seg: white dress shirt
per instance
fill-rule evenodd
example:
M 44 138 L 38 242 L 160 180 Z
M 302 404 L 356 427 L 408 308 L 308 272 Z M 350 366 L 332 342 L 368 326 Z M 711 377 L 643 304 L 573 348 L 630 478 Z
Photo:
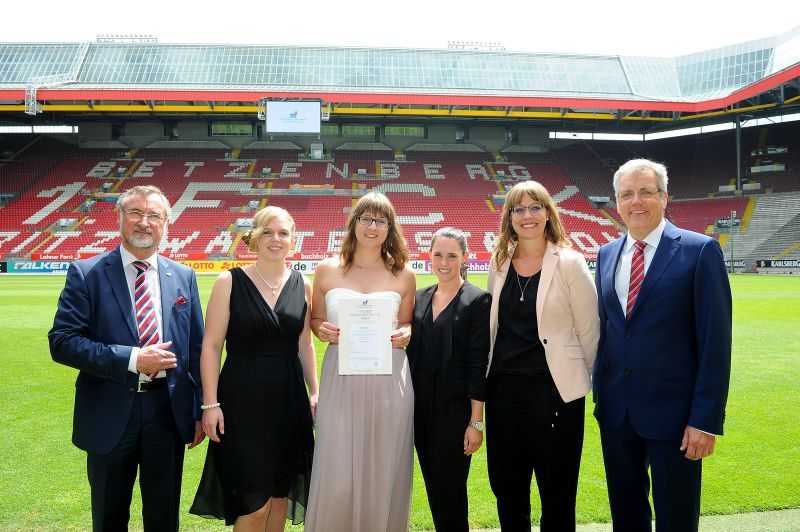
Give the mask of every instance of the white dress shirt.
M 628 233 L 617 267 L 615 277 L 615 290 L 621 305 L 623 313 L 626 314 L 630 279 L 631 266 L 636 240 Z M 644 251 L 644 274 L 646 275 L 663 233 L 666 222 L 663 218 L 658 226 L 646 236 L 643 240 L 646 244 Z
M 150 267 L 145 272 L 146 279 L 155 311 L 155 315 L 159 337 L 163 340 L 163 335 L 161 314 L 162 310 L 161 305 L 157 255 L 155 253 L 143 261 L 148 263 Z M 133 262 L 139 260 L 122 246 L 120 246 L 120 251 L 124 270 L 131 300 L 134 323 L 136 326 L 134 288 L 137 275 L 137 269 L 133 266 Z M 128 366 L 128 370 L 133 373 L 138 373 L 137 368 L 137 363 L 139 351 L 139 347 L 134 346 L 131 353 Z M 145 374 L 139 374 L 140 381 L 148 381 L 150 380 Z M 157 378 L 166 377 L 166 372 L 163 370 L 158 373 Z

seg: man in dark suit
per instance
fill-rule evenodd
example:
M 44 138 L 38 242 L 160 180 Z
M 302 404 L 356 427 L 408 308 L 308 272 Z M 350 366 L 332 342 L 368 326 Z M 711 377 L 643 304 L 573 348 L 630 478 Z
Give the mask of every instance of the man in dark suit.
M 143 523 L 146 531 L 177 531 L 184 444 L 194 447 L 204 439 L 200 419 L 199 359 L 203 334 L 202 314 L 195 274 L 191 269 L 156 254 L 169 220 L 169 202 L 156 186 L 136 186 L 121 194 L 117 202 L 120 218 L 121 246 L 105 254 L 71 263 L 48 339 L 53 360 L 80 370 L 77 378 L 73 427 L 73 444 L 87 452 L 87 470 L 91 493 L 93 529 L 106 531 L 127 530 L 131 497 L 138 468 L 143 508 Z
M 689 532 L 698 530 L 701 484 L 701 460 L 713 453 L 716 436 L 722 435 L 730 372 L 731 336 L 731 293 L 721 250 L 715 239 L 676 227 L 663 218 L 667 202 L 667 171 L 663 165 L 639 158 L 623 164 L 613 177 L 617 208 L 628 229 L 627 235 L 599 249 L 596 277 L 601 333 L 594 373 L 595 415 L 599 423 L 614 531 L 650 531 L 652 516 L 648 496 L 652 479 L 657 532 Z

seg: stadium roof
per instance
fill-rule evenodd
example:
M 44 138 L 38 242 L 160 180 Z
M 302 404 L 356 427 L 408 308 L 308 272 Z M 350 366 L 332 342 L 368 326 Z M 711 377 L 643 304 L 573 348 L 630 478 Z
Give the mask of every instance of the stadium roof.
M 40 101 L 145 101 L 254 103 L 264 98 L 311 98 L 339 104 L 514 106 L 534 108 L 623 109 L 675 112 L 698 112 L 726 107 L 800 78 L 800 27 L 777 36 L 673 58 L 519 53 L 494 51 L 217 45 L 186 45 L 147 43 L 0 43 L 0 102 L 10 103 L 25 100 L 25 91 Z

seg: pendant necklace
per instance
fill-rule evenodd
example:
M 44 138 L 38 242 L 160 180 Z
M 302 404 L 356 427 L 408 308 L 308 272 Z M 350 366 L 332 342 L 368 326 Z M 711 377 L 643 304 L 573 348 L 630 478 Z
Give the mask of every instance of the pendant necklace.
M 282 283 L 283 279 L 282 279 L 274 286 L 267 282 L 266 280 L 260 272 L 256 265 L 253 265 L 254 270 L 263 283 L 271 290 L 273 297 L 275 296 L 277 291 L 280 287 Z
M 524 292 L 531 280 L 533 276 L 533 275 L 529 277 L 523 287 L 520 281 L 520 277 L 518 273 L 518 272 L 515 271 L 517 283 L 520 289 L 521 293 L 519 300 L 520 302 L 524 302 Z

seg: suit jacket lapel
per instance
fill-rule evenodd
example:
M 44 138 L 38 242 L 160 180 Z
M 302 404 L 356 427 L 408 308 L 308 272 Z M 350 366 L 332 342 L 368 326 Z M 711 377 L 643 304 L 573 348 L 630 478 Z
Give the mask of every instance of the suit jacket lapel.
M 432 285 L 420 293 L 418 300 L 415 305 L 414 311 L 416 319 L 420 322 L 424 319 L 425 312 L 428 306 L 431 302 L 434 291 L 437 285 Z
M 494 283 L 492 289 L 492 301 L 490 315 L 496 318 L 499 307 L 499 298 L 506 280 L 507 275 L 510 268 L 511 261 L 510 257 L 513 256 L 513 248 L 512 251 L 505 263 L 501 265 L 500 269 L 494 273 Z
M 432 285 L 418 292 L 415 299 L 414 314 L 414 323 L 422 325 L 426 310 L 431 301 L 433 292 L 437 285 Z M 415 372 L 416 362 L 416 357 L 420 348 L 425 339 L 421 338 L 419 330 L 412 330 L 411 342 L 408 349 L 409 359 L 409 363 L 413 372 Z
M 625 318 L 616 290 L 615 281 L 616 273 L 624 246 L 626 239 L 626 235 L 609 244 L 609 253 L 612 260 L 604 262 L 604 270 L 595 273 L 602 276 L 603 294 L 598 295 L 606 302 L 607 308 L 616 314 L 618 318 L 624 320 Z
M 105 272 L 124 320 L 133 338 L 137 341 L 135 345 L 138 345 L 138 332 L 135 324 L 130 292 L 123 266 L 119 248 L 109 253 L 105 259 Z
M 159 255 L 157 258 L 158 262 L 159 284 L 160 288 L 161 302 L 162 338 L 161 342 L 172 341 L 172 335 L 170 329 L 173 305 L 177 298 L 177 284 L 174 273 L 168 262 Z
M 443 367 L 453 355 L 453 347 L 456 343 L 453 337 L 457 330 L 458 330 L 456 320 L 463 315 L 463 310 L 465 307 L 465 288 L 469 281 L 465 281 L 451 304 L 453 305 L 451 319 L 443 322 L 442 341 L 441 347 L 443 354 Z
M 653 289 L 664 272 L 680 246 L 680 235 L 676 229 L 671 223 L 667 222 L 664 229 L 662 236 L 651 263 L 647 271 L 633 309 L 631 319 L 635 318 L 637 314 L 637 309 L 641 306 Z
M 449 360 L 452 356 L 453 352 L 453 344 L 454 324 L 455 318 L 461 314 L 461 298 L 463 293 L 463 289 L 455 297 L 451 304 L 453 305 L 451 319 L 442 322 L 442 338 L 440 347 L 442 352 L 442 368 L 444 369 Z
M 558 261 L 558 247 L 548 241 L 547 246 L 542 262 L 540 279 L 537 292 L 536 311 L 538 320 L 543 316 L 543 310 L 545 298 L 553 278 Z

